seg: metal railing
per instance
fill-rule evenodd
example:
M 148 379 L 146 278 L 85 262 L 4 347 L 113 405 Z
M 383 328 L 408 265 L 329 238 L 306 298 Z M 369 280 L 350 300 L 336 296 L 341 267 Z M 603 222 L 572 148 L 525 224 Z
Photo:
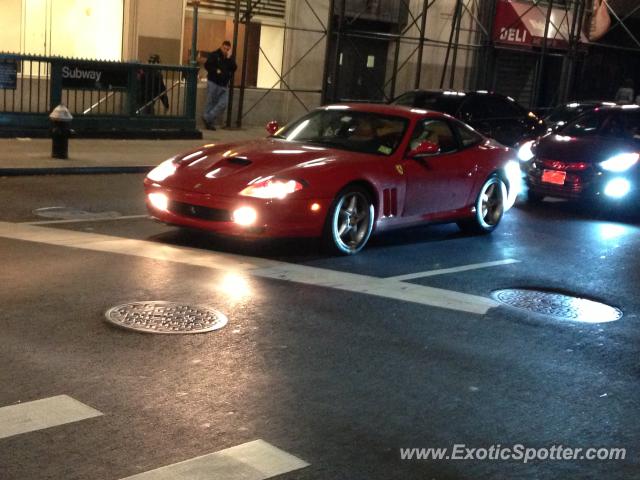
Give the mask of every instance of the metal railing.
M 74 116 L 74 129 L 80 132 L 84 130 L 136 130 L 155 129 L 196 131 L 196 106 L 197 68 L 185 66 L 176 66 L 127 62 L 110 62 L 27 55 L 0 53 L 0 128 L 45 128 L 49 125 L 48 114 L 59 104 L 65 104 Z

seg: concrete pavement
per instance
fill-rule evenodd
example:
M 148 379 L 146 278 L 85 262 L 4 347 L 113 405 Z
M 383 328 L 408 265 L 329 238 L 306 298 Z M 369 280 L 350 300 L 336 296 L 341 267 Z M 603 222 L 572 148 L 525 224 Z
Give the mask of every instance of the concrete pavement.
M 175 154 L 208 143 L 225 143 L 241 140 L 246 140 L 267 136 L 263 127 L 251 127 L 244 129 L 219 129 L 215 131 L 204 130 L 202 140 L 124 140 L 102 139 L 70 139 L 68 160 L 51 159 L 51 140 L 23 138 L 0 139 L 0 176 L 67 173 L 120 173 L 143 172 Z

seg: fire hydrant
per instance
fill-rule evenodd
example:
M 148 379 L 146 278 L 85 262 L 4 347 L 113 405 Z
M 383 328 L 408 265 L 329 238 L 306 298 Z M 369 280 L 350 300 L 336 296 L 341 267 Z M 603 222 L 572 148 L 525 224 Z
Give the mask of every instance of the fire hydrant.
M 49 116 L 51 124 L 52 151 L 51 158 L 68 159 L 68 142 L 71 131 L 70 125 L 73 117 L 66 106 L 61 104 L 54 109 Z

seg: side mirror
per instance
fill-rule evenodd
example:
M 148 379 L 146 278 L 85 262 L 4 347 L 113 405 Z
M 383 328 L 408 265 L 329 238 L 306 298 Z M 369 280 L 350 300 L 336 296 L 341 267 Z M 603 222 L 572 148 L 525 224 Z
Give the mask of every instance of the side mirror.
M 280 127 L 277 121 L 274 120 L 267 123 L 266 128 L 267 132 L 271 135 L 274 135 L 280 128 Z
M 440 152 L 440 149 L 438 145 L 432 142 L 427 141 L 423 141 L 415 148 L 409 152 L 408 156 L 411 158 L 418 158 L 423 156 L 434 155 Z

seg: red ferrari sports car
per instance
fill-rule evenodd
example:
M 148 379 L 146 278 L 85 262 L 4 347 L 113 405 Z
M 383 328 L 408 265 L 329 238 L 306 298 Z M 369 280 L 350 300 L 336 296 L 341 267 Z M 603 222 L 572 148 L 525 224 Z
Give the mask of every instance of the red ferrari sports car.
M 456 222 L 463 229 L 481 233 L 494 231 L 505 212 L 514 202 L 520 180 L 519 167 L 511 150 L 483 136 L 447 114 L 399 106 L 364 104 L 342 104 L 321 107 L 280 129 L 273 121 L 268 125 L 271 135 L 265 139 L 225 144 L 210 144 L 167 160 L 151 171 L 144 182 L 148 209 L 153 217 L 168 224 L 245 237 L 322 237 L 332 250 L 345 254 L 354 254 L 362 249 L 373 232 L 432 222 Z

